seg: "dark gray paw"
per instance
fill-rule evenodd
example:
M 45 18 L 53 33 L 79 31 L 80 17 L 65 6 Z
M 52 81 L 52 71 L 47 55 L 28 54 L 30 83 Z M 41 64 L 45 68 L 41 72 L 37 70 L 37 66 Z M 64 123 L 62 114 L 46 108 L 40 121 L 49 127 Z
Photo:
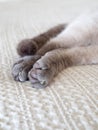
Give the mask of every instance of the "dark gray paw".
M 25 39 L 23 40 L 18 44 L 17 51 L 20 56 L 34 55 L 36 53 L 37 49 L 37 45 L 35 41 L 31 39 Z
M 45 63 L 42 59 L 40 59 L 34 64 L 33 69 L 30 70 L 29 74 L 29 78 L 34 88 L 43 88 L 49 85 L 49 84 L 52 80 L 54 76 L 54 72 L 51 70 L 53 70 L 52 67 L 51 67 Z
M 13 66 L 12 70 L 12 74 L 15 80 L 18 81 L 24 82 L 24 81 L 28 80 L 28 73 L 31 69 L 32 68 L 34 63 L 35 63 L 39 56 L 26 56 L 24 57 L 19 59 Z

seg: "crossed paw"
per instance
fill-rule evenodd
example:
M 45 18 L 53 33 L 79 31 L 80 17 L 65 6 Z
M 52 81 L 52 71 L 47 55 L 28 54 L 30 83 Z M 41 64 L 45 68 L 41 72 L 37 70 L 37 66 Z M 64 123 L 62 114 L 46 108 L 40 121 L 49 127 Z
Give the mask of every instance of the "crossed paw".
M 51 70 L 53 70 L 51 66 L 47 65 L 47 60 L 46 60 L 42 57 L 43 58 L 39 58 L 39 56 L 35 56 L 37 55 L 33 56 L 26 56 L 22 58 L 19 59 L 13 66 L 12 70 L 12 74 L 15 80 L 18 81 L 24 82 L 25 81 L 29 79 L 31 82 L 33 86 L 33 87 L 37 88 L 41 88 L 45 87 L 50 83 L 54 76 L 54 72 Z

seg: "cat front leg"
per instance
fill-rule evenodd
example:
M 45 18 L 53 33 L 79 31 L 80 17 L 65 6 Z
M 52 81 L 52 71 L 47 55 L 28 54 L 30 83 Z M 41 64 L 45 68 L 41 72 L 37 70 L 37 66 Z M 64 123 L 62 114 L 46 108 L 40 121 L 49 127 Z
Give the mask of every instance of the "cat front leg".
M 30 73 L 29 71 L 29 76 L 28 76 L 31 82 L 33 87 L 38 88 L 43 88 L 48 86 L 52 81 L 55 76 L 64 69 L 68 67 L 80 65 L 95 64 L 97 64 L 98 62 L 98 46 L 89 46 L 87 47 L 77 47 L 69 49 L 59 49 L 48 52 L 34 64 L 33 69 L 31 69 Z
M 67 24 L 61 24 L 56 26 L 52 28 L 51 28 L 47 31 L 43 33 L 42 33 L 35 37 L 30 39 L 25 39 L 20 42 L 17 47 L 17 51 L 20 56 L 33 55 L 43 46 L 51 39 L 55 37 L 63 31 L 67 26 Z

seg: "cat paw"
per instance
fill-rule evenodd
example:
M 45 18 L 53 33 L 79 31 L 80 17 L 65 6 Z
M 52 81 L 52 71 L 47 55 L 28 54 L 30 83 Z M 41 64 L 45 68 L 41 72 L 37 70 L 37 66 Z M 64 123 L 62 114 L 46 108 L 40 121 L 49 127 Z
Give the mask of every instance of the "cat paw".
M 53 68 L 46 64 L 48 63 L 45 62 L 41 59 L 39 59 L 34 65 L 32 69 L 30 70 L 29 74 L 28 78 L 29 76 L 29 79 L 31 82 L 34 88 L 43 88 L 48 86 L 54 77 L 54 73 Z
M 30 39 L 26 39 L 24 40 L 23 40 L 18 44 L 17 51 L 20 56 L 33 55 L 36 53 L 37 49 L 37 45 L 35 41 Z
M 23 82 L 27 80 L 28 80 L 28 73 L 31 69 L 32 68 L 34 63 L 35 63 L 38 58 L 38 56 L 26 56 L 24 57 L 19 59 L 13 66 L 12 70 L 12 74 L 15 80 L 18 81 Z

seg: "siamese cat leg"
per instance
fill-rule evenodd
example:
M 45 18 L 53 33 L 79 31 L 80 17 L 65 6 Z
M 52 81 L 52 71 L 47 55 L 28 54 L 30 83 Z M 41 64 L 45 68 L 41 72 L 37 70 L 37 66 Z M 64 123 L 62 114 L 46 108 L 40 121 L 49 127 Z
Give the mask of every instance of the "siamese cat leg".
M 55 37 L 59 34 L 66 28 L 67 24 L 61 24 L 57 26 L 56 26 L 41 34 L 40 34 L 37 36 L 31 39 L 25 39 L 23 40 L 18 44 L 17 51 L 20 56 L 31 55 L 33 55 L 43 46 L 51 39 Z
M 48 52 L 38 60 L 37 61 L 34 65 L 30 72 L 29 73 L 29 78 L 31 82 L 33 87 L 38 88 L 42 88 L 48 86 L 52 81 L 55 76 L 64 69 L 66 69 L 68 67 L 80 65 L 95 64 L 97 64 L 98 62 L 98 46 L 90 46 L 86 47 L 77 47 L 69 49 L 59 49 Z

